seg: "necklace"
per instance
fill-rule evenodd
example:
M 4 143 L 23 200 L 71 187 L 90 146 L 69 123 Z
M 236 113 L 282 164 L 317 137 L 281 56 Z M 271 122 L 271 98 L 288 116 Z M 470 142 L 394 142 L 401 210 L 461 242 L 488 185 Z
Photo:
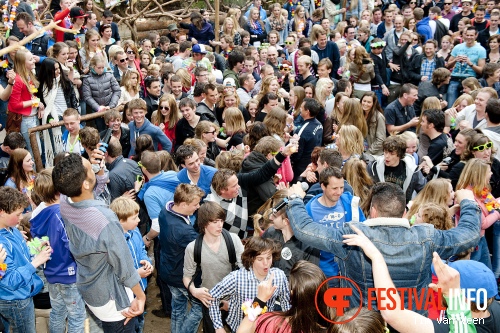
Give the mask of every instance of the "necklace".
M 295 10 L 297 6 L 301 6 L 301 2 L 299 1 L 295 4 L 294 5 L 293 0 L 289 0 L 288 2 L 290 6 L 291 11 L 291 15 L 293 18 L 295 14 Z
M 6 0 L 5 4 L 2 6 L 3 12 L 3 18 L 4 26 L 7 30 L 11 30 L 13 27 L 13 21 L 15 20 L 18 4 L 19 6 L 19 1 L 15 1 L 13 5 L 11 5 L 11 9 L 9 14 L 8 9 L 8 0 Z

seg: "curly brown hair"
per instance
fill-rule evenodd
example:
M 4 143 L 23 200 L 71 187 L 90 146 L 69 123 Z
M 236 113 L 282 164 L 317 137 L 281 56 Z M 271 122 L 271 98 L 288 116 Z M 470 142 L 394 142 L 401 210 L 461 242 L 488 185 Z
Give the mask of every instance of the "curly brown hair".
M 6 186 L 2 186 L 0 189 L 0 211 L 10 214 L 19 209 L 28 207 L 29 203 L 27 197 L 17 190 L 11 187 Z
M 273 240 L 268 238 L 253 237 L 248 241 L 242 254 L 241 259 L 243 265 L 248 271 L 253 264 L 257 256 L 270 251 L 272 255 L 274 261 L 280 260 L 281 254 L 281 245 Z

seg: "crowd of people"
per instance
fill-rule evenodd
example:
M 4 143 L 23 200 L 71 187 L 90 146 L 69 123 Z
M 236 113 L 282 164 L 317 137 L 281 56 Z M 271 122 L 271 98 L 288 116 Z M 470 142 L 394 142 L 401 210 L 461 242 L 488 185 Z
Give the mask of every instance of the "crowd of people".
M 4 0 L 2 7 L 5 32 L 0 70 L 0 129 L 6 133 L 0 151 L 0 243 L 0 332 L 85 332 L 144 332 L 146 296 L 161 299 L 161 308 L 147 310 L 151 315 L 170 319 L 170 332 L 284 332 L 496 332 L 500 331 L 499 281 L 500 273 L 500 4 L 497 0 L 295 1 L 273 4 L 255 0 L 243 11 L 235 7 L 215 18 L 206 10 L 190 12 L 190 22 L 172 21 L 165 36 L 153 31 L 143 41 L 122 40 L 112 10 L 96 10 L 94 1 L 51 1 L 52 26 L 42 27 L 37 4 L 22 0 Z M 347 309 L 342 316 L 322 302 L 328 287 L 354 287 L 335 276 L 347 277 L 363 290 L 381 287 L 380 300 L 372 305 L 353 288 L 354 300 L 362 300 L 363 310 Z M 448 304 L 471 304 L 471 308 L 416 307 L 415 299 L 401 294 L 396 310 L 383 309 L 386 288 L 424 288 L 441 289 Z M 49 124 L 31 141 L 28 129 Z M 147 293 L 148 282 L 157 284 L 160 294 Z M 461 287 L 472 300 L 447 290 Z M 128 2 L 107 2 L 104 7 L 127 6 Z M 477 289 L 485 289 L 486 299 L 479 299 Z M 220 31 L 215 31 L 214 19 L 220 21 Z

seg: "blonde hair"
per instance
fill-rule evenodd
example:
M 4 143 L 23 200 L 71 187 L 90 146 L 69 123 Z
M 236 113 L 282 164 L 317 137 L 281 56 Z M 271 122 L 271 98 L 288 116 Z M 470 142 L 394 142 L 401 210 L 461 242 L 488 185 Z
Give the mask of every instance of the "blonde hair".
M 27 70 L 26 65 L 26 60 L 31 52 L 24 48 L 20 48 L 16 53 L 14 60 L 14 70 L 19 76 L 29 91 L 30 83 L 31 81 L 35 87 L 39 87 L 39 82 L 35 74 L 31 71 Z
M 478 80 L 474 77 L 468 77 L 462 81 L 462 85 L 467 87 L 473 91 L 477 90 L 482 88 Z
M 367 171 L 366 163 L 358 158 L 350 158 L 345 164 L 342 170 L 345 180 L 352 186 L 354 194 L 360 198 L 360 207 L 367 207 L 369 211 L 369 209 L 370 193 L 371 188 L 374 184 L 372 179 Z M 368 211 L 364 211 L 365 214 L 369 213 Z
M 109 207 L 117 216 L 120 222 L 124 222 L 130 217 L 135 215 L 139 213 L 140 206 L 132 199 L 121 196 L 117 198 L 111 203 Z
M 123 77 L 120 83 L 121 86 L 125 87 L 126 90 L 132 90 L 134 93 L 135 96 L 139 91 L 140 87 L 140 83 L 141 77 L 139 73 L 136 69 L 128 69 L 123 76 Z M 131 76 L 136 74 L 137 78 L 137 82 L 135 86 L 130 85 Z
M 328 78 L 321 78 L 317 81 L 315 89 L 315 93 L 316 100 L 318 100 L 323 107 L 325 107 L 326 101 L 327 96 L 323 96 L 324 92 L 328 89 L 326 89 L 327 85 L 332 85 L 334 84 L 332 80 Z
M 454 102 L 452 107 L 454 108 L 461 104 L 465 99 L 468 103 L 468 105 L 470 105 L 474 104 L 474 100 L 471 95 L 467 94 L 463 94 L 457 98 L 455 102 Z
M 442 206 L 432 202 L 425 202 L 421 207 L 421 217 L 423 222 L 431 224 L 436 228 L 434 229 L 443 230 L 448 230 L 454 227 L 453 225 L 450 214 L 448 209 Z
M 279 85 L 279 83 L 278 79 L 276 76 L 272 75 L 267 77 L 262 81 L 261 89 L 259 93 L 255 98 L 259 101 L 261 100 L 263 96 L 270 92 L 270 86 L 273 81 L 277 81 Z
M 99 38 L 99 42 L 98 47 L 102 48 L 102 45 L 100 41 L 101 39 L 100 33 L 93 29 L 89 29 L 85 35 L 84 49 L 86 54 L 87 58 L 90 58 L 90 52 L 92 52 L 90 49 L 89 41 L 92 37 L 96 36 Z
M 487 173 L 491 171 L 491 166 L 484 161 L 476 158 L 473 158 L 467 161 L 456 186 L 456 190 L 465 189 L 471 186 L 473 192 L 476 197 L 481 197 L 482 192 L 485 188 L 490 190 L 490 183 L 486 180 Z
M 428 202 L 432 202 L 440 206 L 448 208 L 449 186 L 452 182 L 448 179 L 442 178 L 437 178 L 439 179 L 434 179 L 428 182 L 424 187 L 417 195 L 413 201 L 412 205 L 410 209 L 407 214 L 408 217 L 411 217 L 417 214 L 421 206 Z
M 190 89 L 191 87 L 192 78 L 190 73 L 184 68 L 180 68 L 174 73 L 177 75 L 181 78 L 181 82 L 183 87 L 186 89 Z
M 235 23 L 235 19 L 229 16 L 227 16 L 224 20 L 223 26 L 222 29 L 222 33 L 230 40 L 225 40 L 228 42 L 233 42 L 234 36 L 237 31 L 237 24 Z M 227 30 L 227 25 L 226 25 L 230 20 L 233 24 L 233 27 L 231 31 L 229 33 Z
M 279 136 L 279 137 L 283 139 L 285 134 L 284 130 L 286 126 L 287 113 L 282 108 L 278 107 L 274 107 L 265 117 L 263 122 L 269 130 L 271 134 L 275 134 Z
M 339 149 L 341 149 L 346 153 L 350 155 L 356 154 L 359 155 L 363 154 L 364 150 L 364 141 L 362 133 L 356 126 L 352 125 L 345 125 L 340 128 L 338 135 L 340 136 L 341 145 L 337 142 Z
M 347 125 L 353 125 L 359 129 L 362 135 L 362 138 L 366 137 L 368 132 L 368 128 L 363 112 L 360 102 L 355 98 L 350 98 L 344 102 L 343 111 L 342 115 L 339 117 L 339 121 L 340 127 Z
M 242 112 L 238 108 L 234 107 L 229 107 L 224 112 L 224 117 L 226 132 L 229 135 L 233 135 L 237 133 L 246 131 L 246 126 L 244 118 Z

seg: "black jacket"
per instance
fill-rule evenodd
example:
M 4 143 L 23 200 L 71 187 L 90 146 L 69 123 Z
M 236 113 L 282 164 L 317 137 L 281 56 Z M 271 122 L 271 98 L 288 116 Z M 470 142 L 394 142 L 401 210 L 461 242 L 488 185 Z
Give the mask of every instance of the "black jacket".
M 489 52 L 489 45 L 488 40 L 490 37 L 491 36 L 489 28 L 479 31 L 477 40 L 486 50 L 488 54 Z
M 417 86 L 420 84 L 422 75 L 420 75 L 422 63 L 426 57 L 425 54 L 418 54 L 410 58 L 411 62 L 409 65 L 409 70 L 407 71 L 410 82 L 411 83 Z M 444 62 L 445 64 L 444 58 L 435 56 L 435 69 L 444 67 Z M 429 82 L 431 79 L 429 76 Z
M 248 215 L 250 216 L 254 214 L 260 206 L 266 202 L 276 191 L 276 187 L 271 176 L 267 181 L 259 185 L 254 185 L 249 187 L 247 194 Z M 248 173 L 254 170 L 260 169 L 268 160 L 262 153 L 256 151 L 252 151 L 243 161 L 240 173 Z
M 123 127 L 122 125 L 121 130 L 121 135 L 119 140 L 122 148 L 122 154 L 124 158 L 128 158 L 131 147 L 130 140 L 130 129 L 127 127 Z M 106 129 L 105 131 L 100 132 L 100 138 L 102 139 L 106 133 Z
M 393 63 L 400 66 L 400 70 L 392 72 L 390 80 L 397 83 L 402 84 L 410 82 L 408 71 L 409 66 L 413 59 L 417 53 L 415 50 L 412 50 L 412 56 L 409 58 L 407 58 L 406 53 L 407 48 L 410 47 L 410 42 L 407 42 L 404 46 L 396 46 L 393 52 Z
M 371 53 L 370 56 L 374 63 L 375 77 L 371 82 L 372 86 L 382 86 L 382 85 L 387 83 L 387 63 L 388 63 L 385 52 L 381 52 L 382 59 L 378 56 Z

